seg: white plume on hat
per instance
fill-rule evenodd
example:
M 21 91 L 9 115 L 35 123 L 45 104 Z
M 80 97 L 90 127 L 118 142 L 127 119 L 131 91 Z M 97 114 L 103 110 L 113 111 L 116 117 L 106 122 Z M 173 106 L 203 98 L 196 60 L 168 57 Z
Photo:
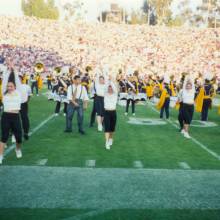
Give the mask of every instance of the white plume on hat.
M 69 73 L 69 66 L 63 66 L 61 70 L 61 74 L 65 74 Z
M 204 78 L 206 80 L 212 80 L 213 76 L 213 74 L 211 72 L 207 71 L 206 73 L 205 71 Z
M 134 72 L 132 68 L 128 68 L 127 71 L 127 73 L 128 77 L 129 75 L 133 75 Z
M 165 75 L 164 78 L 164 83 L 169 84 L 170 82 L 170 77 L 167 75 Z

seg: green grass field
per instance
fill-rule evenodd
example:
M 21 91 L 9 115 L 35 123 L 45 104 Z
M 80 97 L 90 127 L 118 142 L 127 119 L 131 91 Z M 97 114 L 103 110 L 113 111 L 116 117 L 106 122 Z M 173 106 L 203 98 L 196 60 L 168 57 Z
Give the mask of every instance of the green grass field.
M 127 122 L 134 121 L 134 117 L 124 116 L 124 107 L 118 106 L 118 121 L 114 144 L 110 152 L 104 148 L 105 143 L 103 133 L 99 133 L 96 128 L 89 128 L 89 120 L 92 104 L 86 112 L 84 123 L 86 134 L 85 136 L 80 135 L 76 126 L 76 117 L 74 117 L 74 132 L 70 134 L 64 133 L 65 125 L 65 117 L 61 114 L 57 117 L 52 117 L 56 103 L 47 100 L 45 95 L 31 98 L 30 107 L 31 128 L 33 132 L 29 141 L 23 142 L 23 158 L 19 160 L 15 158 L 15 153 L 9 142 L 4 162 L 0 169 L 0 220 L 23 219 L 61 219 L 65 220 L 78 219 L 120 220 L 177 219 L 215 219 L 220 219 L 220 117 L 217 113 L 217 109 L 213 108 L 209 115 L 209 121 L 214 122 L 214 126 L 205 127 L 198 121 L 193 122 L 198 127 L 191 127 L 192 140 L 187 140 L 181 135 L 176 127 L 177 111 L 172 109 L 170 121 L 162 121 L 163 124 L 155 125 L 149 125 L 149 121 L 158 119 L 159 115 L 151 104 L 137 105 L 135 118 L 144 123 L 138 125 Z M 194 119 L 199 120 L 199 114 L 195 113 Z

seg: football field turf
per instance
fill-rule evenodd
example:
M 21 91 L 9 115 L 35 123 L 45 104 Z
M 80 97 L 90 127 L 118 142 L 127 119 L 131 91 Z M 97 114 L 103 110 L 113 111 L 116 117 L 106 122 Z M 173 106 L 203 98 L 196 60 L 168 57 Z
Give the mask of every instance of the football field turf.
M 192 140 L 185 139 L 178 131 L 176 119 L 178 114 L 176 110 L 171 110 L 171 120 L 159 120 L 159 115 L 156 109 L 150 104 L 137 106 L 135 117 L 124 116 L 124 107 L 118 106 L 118 115 L 117 131 L 112 149 L 108 152 L 104 147 L 104 134 L 97 131 L 96 127 L 92 128 L 88 127 L 92 102 L 86 112 L 84 121 L 86 136 L 79 135 L 76 123 L 76 117 L 74 117 L 74 133 L 64 133 L 65 125 L 65 118 L 62 114 L 55 118 L 53 114 L 56 103 L 48 101 L 44 94 L 40 96 L 32 98 L 30 104 L 31 132 L 30 140 L 23 143 L 23 158 L 18 160 L 15 156 L 14 146 L 9 143 L 5 153 L 4 165 L 0 167 L 0 219 L 61 219 L 65 220 L 84 219 L 114 220 L 155 219 L 220 219 L 220 118 L 215 107 L 210 113 L 209 118 L 210 124 L 203 124 L 199 122 L 199 114 L 194 114 L 194 125 L 191 129 Z

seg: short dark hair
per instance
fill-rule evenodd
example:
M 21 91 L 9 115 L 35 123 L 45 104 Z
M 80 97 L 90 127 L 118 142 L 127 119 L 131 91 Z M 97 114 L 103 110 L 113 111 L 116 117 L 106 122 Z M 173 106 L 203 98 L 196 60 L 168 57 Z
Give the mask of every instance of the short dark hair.
M 80 77 L 81 76 L 78 75 L 74 76 L 74 80 L 80 79 Z

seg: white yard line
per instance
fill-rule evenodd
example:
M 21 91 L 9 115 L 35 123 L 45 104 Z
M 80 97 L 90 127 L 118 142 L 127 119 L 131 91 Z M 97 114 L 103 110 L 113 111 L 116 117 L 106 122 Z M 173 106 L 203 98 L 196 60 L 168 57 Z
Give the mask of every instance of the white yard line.
M 96 160 L 86 160 L 85 165 L 86 167 L 90 168 L 94 168 L 96 165 Z
M 184 169 L 188 169 L 188 170 L 192 168 L 185 162 L 179 162 L 179 166 Z
M 193 142 L 204 150 L 217 159 L 220 160 L 220 155 L 219 155 L 213 151 L 209 149 L 206 145 L 203 144 L 195 138 L 191 136 L 191 141 L 193 141 Z M 169 120 L 165 120 L 174 127 L 178 129 L 179 128 L 178 125 L 175 124 L 175 123 L 168 119 Z M 151 109 L 155 112 L 159 113 L 159 111 L 154 108 L 152 104 L 148 102 L 151 107 Z
M 38 160 L 36 164 L 40 166 L 45 166 L 48 160 L 49 159 L 41 159 L 39 160 Z
M 61 220 L 81 220 L 92 217 L 97 216 L 98 216 L 107 212 L 107 211 L 111 211 L 107 209 L 99 209 L 97 210 L 89 211 L 85 213 L 76 215 L 71 217 L 68 217 Z
M 139 169 L 140 169 L 144 167 L 142 162 L 140 161 L 134 161 L 133 163 L 133 167 Z

